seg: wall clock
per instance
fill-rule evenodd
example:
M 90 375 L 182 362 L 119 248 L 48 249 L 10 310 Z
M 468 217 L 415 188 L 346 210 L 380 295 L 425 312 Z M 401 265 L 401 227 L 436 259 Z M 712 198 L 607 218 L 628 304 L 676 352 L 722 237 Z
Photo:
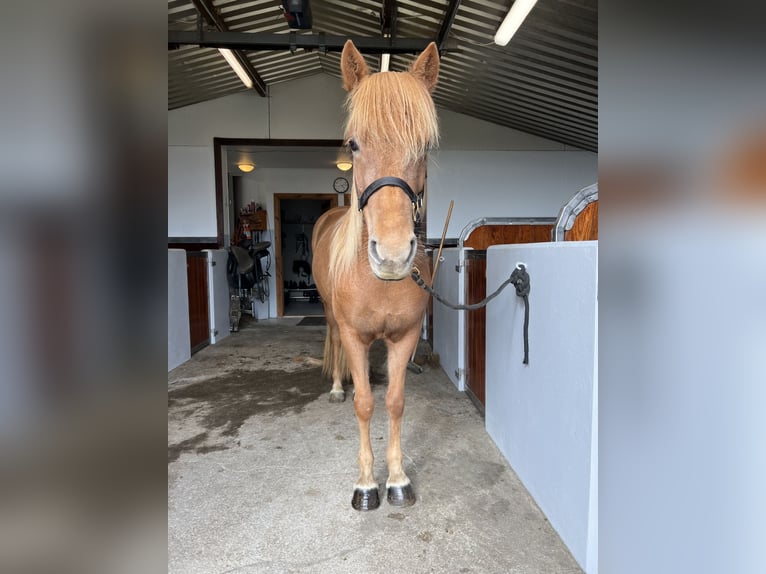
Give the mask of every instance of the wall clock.
M 339 177 L 334 180 L 333 185 L 334 190 L 338 193 L 343 194 L 347 192 L 349 188 L 349 183 L 347 179 L 343 177 Z

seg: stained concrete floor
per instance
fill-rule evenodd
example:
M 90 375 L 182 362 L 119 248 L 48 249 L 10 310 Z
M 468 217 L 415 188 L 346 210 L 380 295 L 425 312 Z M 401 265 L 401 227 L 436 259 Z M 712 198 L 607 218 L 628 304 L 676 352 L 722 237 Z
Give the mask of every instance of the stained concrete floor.
M 341 404 L 328 403 L 330 383 L 321 376 L 320 363 L 325 327 L 296 327 L 299 318 L 243 323 L 241 331 L 197 353 L 192 359 L 169 373 L 168 456 L 168 572 L 177 574 L 272 573 L 466 573 L 579 574 L 580 568 L 484 430 L 484 421 L 467 397 L 458 391 L 439 367 L 427 366 L 422 374 L 408 373 L 402 438 L 406 469 L 414 485 L 418 503 L 406 509 L 388 506 L 383 487 L 380 509 L 362 514 L 352 509 L 350 502 L 357 471 L 357 426 L 351 399 Z M 387 419 L 385 408 L 384 346 L 376 344 L 371 355 L 376 409 L 371 423 L 376 477 L 384 486 Z M 429 350 L 422 341 L 420 352 Z

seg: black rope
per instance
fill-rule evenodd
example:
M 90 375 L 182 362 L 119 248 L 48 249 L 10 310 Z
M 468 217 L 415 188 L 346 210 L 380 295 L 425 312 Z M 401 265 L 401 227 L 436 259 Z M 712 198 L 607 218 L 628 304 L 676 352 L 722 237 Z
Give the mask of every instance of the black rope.
M 528 297 L 530 290 L 530 278 L 524 264 L 518 264 L 508 279 L 501 284 L 493 293 L 486 297 L 480 302 L 472 304 L 455 304 L 450 302 L 445 299 L 423 280 L 417 269 L 413 269 L 411 277 L 416 283 L 420 287 L 426 291 L 438 301 L 450 308 L 457 310 L 476 310 L 485 307 L 489 302 L 500 294 L 508 285 L 513 284 L 516 290 L 516 295 L 523 298 L 525 306 L 525 314 L 523 335 L 524 341 L 524 355 L 523 364 L 529 364 L 529 351 L 528 336 L 529 314 L 529 304 Z
M 525 309 L 525 316 L 523 330 L 524 353 L 523 364 L 529 365 L 529 348 L 528 337 L 529 315 L 529 304 L 528 297 L 530 290 L 530 278 L 523 264 L 519 264 L 511 275 L 516 289 L 516 295 L 523 298 Z

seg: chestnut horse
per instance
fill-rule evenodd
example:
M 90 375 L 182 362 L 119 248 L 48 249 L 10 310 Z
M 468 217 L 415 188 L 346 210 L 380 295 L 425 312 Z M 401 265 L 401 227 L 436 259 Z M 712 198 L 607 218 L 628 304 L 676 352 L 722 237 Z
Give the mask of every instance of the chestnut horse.
M 369 348 L 375 339 L 383 339 L 387 347 L 388 386 L 386 400 L 389 422 L 387 499 L 394 507 L 415 504 L 413 488 L 403 468 L 400 440 L 406 367 L 418 341 L 428 296 L 409 276 L 414 265 L 429 280 L 427 259 L 414 234 L 414 224 L 419 217 L 425 180 L 427 151 L 438 143 L 438 124 L 431 93 L 438 79 L 439 57 L 435 43 L 429 44 L 407 72 L 370 73 L 366 62 L 351 41 L 347 41 L 342 52 L 341 65 L 344 87 L 349 92 L 347 100 L 348 118 L 345 133 L 346 142 L 352 152 L 354 169 L 350 206 L 335 208 L 325 213 L 316 223 L 312 239 L 314 278 L 324 305 L 328 325 L 324 357 L 324 372 L 333 379 L 330 402 L 342 402 L 345 398 L 342 381 L 350 372 L 354 386 L 354 406 L 360 432 L 359 473 L 351 503 L 356 510 L 372 510 L 379 506 L 378 485 L 373 474 L 373 456 L 370 439 L 370 423 L 375 403 L 369 381 Z

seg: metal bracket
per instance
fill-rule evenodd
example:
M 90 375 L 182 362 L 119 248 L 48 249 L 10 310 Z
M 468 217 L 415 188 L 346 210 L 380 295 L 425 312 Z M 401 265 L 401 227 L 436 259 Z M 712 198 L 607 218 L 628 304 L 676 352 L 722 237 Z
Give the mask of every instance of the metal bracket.
M 320 54 L 325 55 L 327 54 L 327 48 L 325 36 L 325 32 L 319 32 L 318 35 L 318 45 L 319 43 L 318 49 L 320 53 Z

